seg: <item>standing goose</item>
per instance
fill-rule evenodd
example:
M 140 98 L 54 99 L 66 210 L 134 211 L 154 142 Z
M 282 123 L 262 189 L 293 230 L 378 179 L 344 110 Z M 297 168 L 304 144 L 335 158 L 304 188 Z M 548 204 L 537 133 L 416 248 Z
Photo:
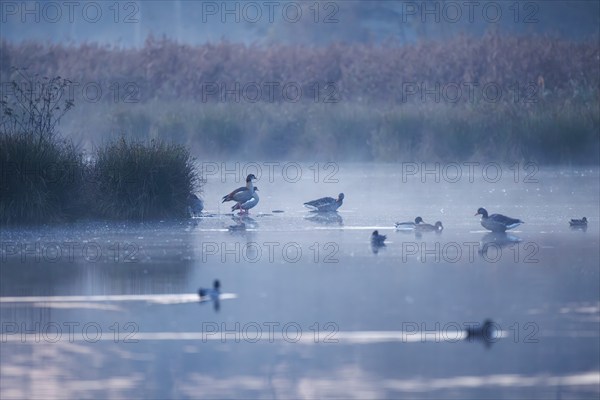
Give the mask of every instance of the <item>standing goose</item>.
M 487 210 L 483 208 L 478 208 L 476 215 L 482 215 L 481 221 L 481 225 L 485 228 L 493 232 L 505 232 L 505 231 L 516 227 L 524 223 L 524 222 L 519 219 L 516 219 L 499 214 L 493 214 L 488 216 Z
M 237 203 L 233 206 L 231 210 L 233 211 L 238 210 L 241 212 L 247 211 L 257 205 L 259 201 L 258 191 L 258 187 L 254 187 L 252 197 L 248 200 L 242 203 Z
M 254 174 L 249 174 L 246 179 L 246 187 L 240 187 L 236 189 L 222 198 L 222 202 L 231 201 L 235 201 L 237 204 L 232 207 L 232 211 L 235 209 L 239 209 L 243 211 L 242 205 L 252 199 L 254 195 L 254 191 L 253 180 L 257 180 Z M 258 196 L 255 197 L 255 202 L 252 207 L 258 203 Z
M 399 230 L 413 230 L 417 227 L 416 226 L 424 222 L 422 218 L 419 216 L 415 218 L 414 222 L 396 222 L 395 224 L 395 228 Z
M 304 206 L 314 211 L 322 212 L 335 211 L 342 205 L 344 197 L 344 193 L 339 193 L 337 200 L 331 197 L 325 197 L 315 200 L 304 203 Z

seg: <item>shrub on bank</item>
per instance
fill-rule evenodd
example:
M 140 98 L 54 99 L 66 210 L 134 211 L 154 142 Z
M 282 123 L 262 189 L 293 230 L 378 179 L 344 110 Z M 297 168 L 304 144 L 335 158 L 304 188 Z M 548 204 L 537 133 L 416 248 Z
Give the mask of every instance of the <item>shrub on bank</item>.
M 96 157 L 87 162 L 71 140 L 61 138 L 57 133 L 57 127 L 63 115 L 75 105 L 64 95 L 72 82 L 59 77 L 49 78 L 29 74 L 23 69 L 14 69 L 9 91 L 0 101 L 0 224 L 47 223 L 99 216 L 112 219 L 143 219 L 177 217 L 185 216 L 187 212 L 186 198 L 195 190 L 198 181 L 191 156 L 183 146 L 155 140 L 148 142 L 121 139 L 98 149 Z

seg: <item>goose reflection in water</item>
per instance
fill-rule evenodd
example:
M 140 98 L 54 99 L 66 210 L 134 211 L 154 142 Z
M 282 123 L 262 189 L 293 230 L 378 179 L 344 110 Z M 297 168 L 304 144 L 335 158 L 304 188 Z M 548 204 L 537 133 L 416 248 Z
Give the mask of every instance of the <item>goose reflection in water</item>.
M 317 212 L 311 211 L 309 215 L 305 219 L 309 221 L 324 225 L 334 225 L 343 226 L 343 219 L 341 215 L 336 211 L 322 212 Z
M 523 240 L 515 235 L 508 234 L 504 232 L 491 232 L 486 234 L 482 237 L 478 251 L 480 256 L 487 256 L 490 248 L 494 251 L 498 252 L 507 247 L 516 245 Z
M 232 218 L 235 224 L 228 226 L 228 232 L 244 232 L 248 229 L 255 229 L 259 226 L 256 220 L 250 217 L 247 214 L 242 216 L 238 215 L 234 215 Z

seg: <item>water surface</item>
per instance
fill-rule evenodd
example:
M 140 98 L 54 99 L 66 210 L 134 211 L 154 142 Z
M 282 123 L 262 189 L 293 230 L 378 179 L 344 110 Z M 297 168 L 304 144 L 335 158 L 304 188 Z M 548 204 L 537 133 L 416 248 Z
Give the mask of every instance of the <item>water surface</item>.
M 0 276 L 0 320 L 2 324 L 1 398 L 246 398 L 399 397 L 428 398 L 597 398 L 600 393 L 599 169 L 501 166 L 502 177 L 462 165 L 460 179 L 453 169 L 423 175 L 410 165 L 345 164 L 332 166 L 300 165 L 301 176 L 276 166 L 269 175 L 268 164 L 258 163 L 262 173 L 257 183 L 261 201 L 246 218 L 229 215 L 229 204 L 220 204 L 220 197 L 243 183 L 249 164 L 240 164 L 235 173 L 224 175 L 220 164 L 205 176 L 205 216 L 194 220 L 135 223 L 84 222 L 31 229 L 3 228 Z M 481 207 L 526 221 L 507 235 L 493 235 L 483 229 L 474 213 Z M 412 220 L 418 214 L 431 224 L 440 219 L 446 227 L 441 234 L 395 232 L 393 222 Z M 323 215 L 308 212 L 301 203 L 322 196 L 336 197 L 340 191 L 347 196 L 338 213 Z M 491 318 L 497 330 L 491 343 L 465 339 L 464 328 Z M 198 302 L 197 288 L 210 286 L 218 278 L 226 295 L 216 309 L 212 301 Z M 388 236 L 385 247 L 373 248 L 368 238 L 374 229 Z M 567 220 L 587 216 L 588 230 L 570 230 Z

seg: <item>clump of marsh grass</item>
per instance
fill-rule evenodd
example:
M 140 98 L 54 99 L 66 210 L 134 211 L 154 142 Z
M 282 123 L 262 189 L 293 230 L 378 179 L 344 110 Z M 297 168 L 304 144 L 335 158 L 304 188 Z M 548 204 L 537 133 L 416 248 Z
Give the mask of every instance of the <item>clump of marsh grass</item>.
M 34 223 L 58 221 L 68 219 L 78 214 L 82 208 L 79 202 L 82 185 L 84 163 L 81 155 L 71 141 L 58 137 L 55 130 L 63 115 L 73 107 L 73 102 L 63 97 L 70 82 L 59 77 L 51 78 L 41 78 L 36 75 L 29 75 L 22 69 L 14 69 L 14 75 L 8 86 L 11 90 L 6 93 L 0 102 L 0 223 Z
M 198 181 L 192 157 L 184 146 L 155 140 L 148 142 L 120 139 L 97 150 L 96 157 L 86 162 L 83 155 L 72 142 L 59 136 L 56 129 L 61 119 L 73 106 L 73 101 L 64 97 L 71 82 L 60 77 L 50 78 L 27 74 L 24 69 L 15 69 L 10 89 L 0 103 L 0 223 L 45 223 L 71 220 L 82 217 L 100 216 L 112 219 L 141 219 L 179 217 L 186 216 L 186 199 L 197 187 Z
M 0 223 L 41 223 L 68 220 L 81 214 L 82 208 L 80 201 L 83 179 L 82 173 L 84 166 L 81 154 L 69 140 L 52 140 L 47 137 L 27 134 L 1 134 L 0 139 L 0 163 L 1 167 L 0 186 Z
M 186 202 L 188 195 L 196 189 L 198 181 L 192 158 L 184 145 L 169 144 L 159 140 L 145 142 L 121 138 L 97 150 L 92 174 L 94 183 L 94 209 L 98 215 L 106 218 L 138 220 L 186 216 Z

